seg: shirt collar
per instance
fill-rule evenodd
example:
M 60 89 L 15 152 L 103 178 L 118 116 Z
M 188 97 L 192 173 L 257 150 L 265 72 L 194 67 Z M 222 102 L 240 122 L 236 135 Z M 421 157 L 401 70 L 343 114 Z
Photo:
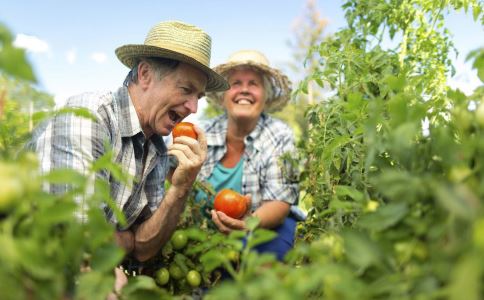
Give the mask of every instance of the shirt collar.
M 133 137 L 140 133 L 144 136 L 138 116 L 132 101 L 128 92 L 128 88 L 124 86 L 119 88 L 115 94 L 115 97 L 119 106 L 118 113 L 118 119 L 120 131 L 122 137 Z M 166 146 L 162 138 L 158 134 L 153 134 L 150 139 L 155 147 L 156 152 L 160 155 L 166 153 Z
M 228 122 L 228 117 L 226 113 L 218 117 L 214 124 L 214 131 L 207 132 L 206 136 L 207 140 L 207 145 L 212 146 L 224 146 L 226 138 Z M 253 146 L 256 150 L 260 151 L 260 145 L 258 137 L 261 135 L 267 119 L 269 117 L 264 113 L 262 113 L 253 131 L 245 138 L 245 142 L 247 146 Z
M 118 118 L 121 135 L 123 137 L 130 137 L 134 136 L 140 132 L 142 132 L 142 130 L 140 122 L 134 106 L 128 92 L 128 88 L 123 86 L 119 88 L 115 94 L 115 97 L 119 106 L 118 113 Z

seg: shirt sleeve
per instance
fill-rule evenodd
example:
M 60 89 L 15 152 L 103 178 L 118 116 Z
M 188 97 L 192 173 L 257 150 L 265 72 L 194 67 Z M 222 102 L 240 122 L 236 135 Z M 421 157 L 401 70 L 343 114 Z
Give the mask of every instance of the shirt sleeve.
M 288 132 L 280 132 L 280 138 L 274 148 L 274 150 L 271 155 L 269 155 L 264 174 L 264 179 L 261 185 L 261 193 L 263 201 L 270 200 L 276 200 L 283 201 L 289 204 L 297 204 L 299 195 L 299 188 L 297 172 L 297 166 L 292 163 L 286 156 L 295 153 L 295 144 L 292 131 L 288 130 Z
M 101 172 L 95 175 L 89 172 L 90 167 L 93 162 L 104 154 L 105 151 L 104 146 L 106 141 L 109 141 L 109 135 L 106 126 L 103 126 L 99 117 L 95 120 L 89 118 L 77 116 L 71 113 L 64 113 L 56 116 L 39 128 L 38 132 L 34 134 L 30 149 L 37 153 L 41 166 L 41 173 L 46 174 L 55 169 L 72 169 L 84 175 L 89 175 L 86 195 L 94 194 L 94 176 L 101 177 L 107 177 L 107 173 Z M 77 196 L 75 200 L 78 204 L 78 209 L 75 216 L 82 221 L 86 221 L 88 208 L 85 202 L 85 197 Z M 51 184 L 43 187 L 47 192 L 55 194 L 62 194 L 73 188 L 68 184 Z

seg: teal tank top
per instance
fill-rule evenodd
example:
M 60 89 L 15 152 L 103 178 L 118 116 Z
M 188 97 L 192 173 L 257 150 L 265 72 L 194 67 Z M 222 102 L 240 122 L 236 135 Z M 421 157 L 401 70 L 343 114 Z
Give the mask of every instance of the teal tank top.
M 212 173 L 207 180 L 213 188 L 216 193 L 224 188 L 228 188 L 233 190 L 241 194 L 242 188 L 243 158 L 241 158 L 235 167 L 231 168 L 225 168 L 219 161 L 214 167 Z M 200 190 L 197 193 L 195 197 L 195 201 L 199 203 L 202 201 L 207 201 L 207 194 Z M 208 200 L 207 204 L 211 207 L 213 206 L 213 198 Z

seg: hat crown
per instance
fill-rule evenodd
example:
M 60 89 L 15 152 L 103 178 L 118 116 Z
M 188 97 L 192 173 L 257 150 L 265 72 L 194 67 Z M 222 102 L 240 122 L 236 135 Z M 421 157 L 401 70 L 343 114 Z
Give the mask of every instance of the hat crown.
M 269 62 L 266 56 L 260 52 L 259 51 L 251 50 L 242 50 L 234 53 L 230 56 L 227 62 L 227 63 L 240 64 L 246 64 L 247 62 L 251 62 L 269 67 Z
M 144 44 L 171 50 L 183 54 L 196 60 L 207 67 L 210 65 L 211 47 L 211 40 L 210 36 L 198 27 L 178 21 L 167 21 L 165 22 L 161 22 L 152 27 L 146 36 Z

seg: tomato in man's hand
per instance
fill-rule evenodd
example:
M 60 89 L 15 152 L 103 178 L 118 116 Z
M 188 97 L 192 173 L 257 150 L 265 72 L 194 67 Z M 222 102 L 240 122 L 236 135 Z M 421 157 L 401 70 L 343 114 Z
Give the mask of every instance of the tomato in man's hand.
M 215 210 L 223 212 L 230 217 L 237 219 L 239 219 L 244 216 L 247 210 L 247 205 L 246 198 L 240 194 L 230 189 L 223 189 L 216 194 L 214 201 L 214 208 Z
M 190 137 L 194 139 L 198 139 L 198 135 L 196 132 L 194 128 L 194 124 L 193 124 L 189 122 L 181 122 L 177 124 L 176 124 L 172 132 L 173 140 L 177 137 L 184 136 Z

